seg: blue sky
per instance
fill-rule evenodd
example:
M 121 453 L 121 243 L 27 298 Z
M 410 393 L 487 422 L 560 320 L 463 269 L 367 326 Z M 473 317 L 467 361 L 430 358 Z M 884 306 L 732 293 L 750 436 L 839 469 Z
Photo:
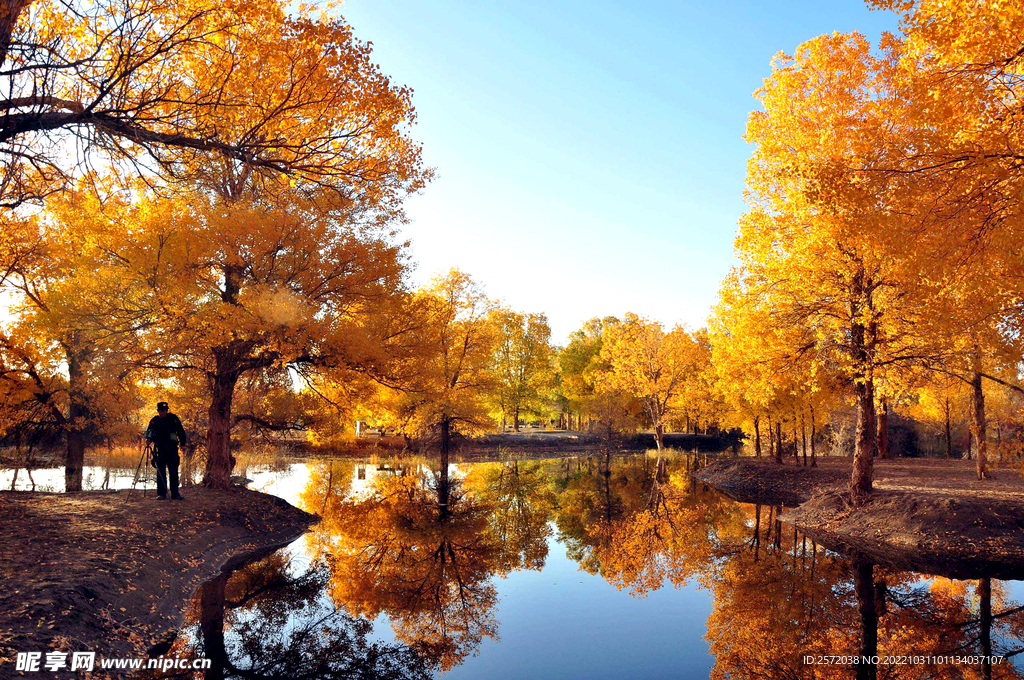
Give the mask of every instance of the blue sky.
M 373 41 L 376 59 L 385 73 L 413 89 L 419 120 L 413 135 L 423 143 L 426 162 L 437 169 L 437 179 L 407 204 L 410 222 L 403 234 L 412 241 L 417 283 L 456 265 L 484 283 L 490 295 L 522 311 L 548 313 L 556 343 L 588 318 L 631 311 L 672 324 L 702 325 L 715 301 L 718 282 L 730 267 L 737 219 L 744 209 L 742 191 L 749 146 L 742 140 L 747 114 L 757 105 L 752 96 L 770 70 L 770 59 L 780 50 L 791 53 L 800 42 L 826 32 L 859 30 L 875 41 L 882 30 L 896 29 L 896 15 L 868 10 L 863 0 L 780 2 L 581 2 L 577 1 L 461 2 L 410 0 L 347 0 L 342 12 L 360 38 Z

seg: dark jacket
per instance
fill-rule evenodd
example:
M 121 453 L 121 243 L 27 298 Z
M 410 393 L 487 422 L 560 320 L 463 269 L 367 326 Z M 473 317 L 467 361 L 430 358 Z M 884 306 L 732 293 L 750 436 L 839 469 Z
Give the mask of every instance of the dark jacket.
M 158 451 L 173 451 L 180 445 L 184 446 L 187 441 L 187 436 L 180 420 L 175 414 L 169 413 L 162 418 L 158 415 L 152 418 L 146 431 L 146 438 L 154 443 Z

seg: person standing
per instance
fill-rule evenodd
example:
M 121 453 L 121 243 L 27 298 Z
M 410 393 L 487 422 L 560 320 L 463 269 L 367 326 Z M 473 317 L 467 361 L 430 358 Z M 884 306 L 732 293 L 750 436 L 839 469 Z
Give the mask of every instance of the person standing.
M 187 436 L 178 416 L 170 412 L 167 402 L 162 401 L 157 404 L 157 415 L 152 418 L 145 433 L 146 439 L 152 442 L 156 450 L 157 484 L 157 499 L 166 499 L 168 487 L 167 478 L 169 472 L 171 498 L 175 500 L 184 500 L 178 491 L 179 446 L 184 446 L 187 442 Z

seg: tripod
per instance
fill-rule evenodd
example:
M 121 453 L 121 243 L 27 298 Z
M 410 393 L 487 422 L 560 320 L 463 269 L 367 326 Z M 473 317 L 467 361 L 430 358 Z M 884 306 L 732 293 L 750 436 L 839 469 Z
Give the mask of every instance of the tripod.
M 133 483 L 126 497 L 126 503 L 127 503 L 139 480 L 140 472 L 142 468 L 144 461 L 148 458 L 152 459 L 153 451 L 153 446 L 152 441 L 145 440 L 145 445 L 141 454 L 139 462 L 133 481 Z M 148 481 L 148 465 L 147 467 L 147 472 L 143 480 L 144 484 L 143 489 L 143 494 L 145 497 L 145 482 Z

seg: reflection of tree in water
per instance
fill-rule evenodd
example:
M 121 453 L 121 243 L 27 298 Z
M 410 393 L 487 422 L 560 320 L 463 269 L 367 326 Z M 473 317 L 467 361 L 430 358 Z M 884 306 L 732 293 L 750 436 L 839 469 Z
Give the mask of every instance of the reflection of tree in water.
M 559 491 L 556 519 L 561 537 L 567 543 L 569 555 L 590 573 L 599 574 L 618 588 L 628 588 L 635 596 L 660 588 L 666 579 L 678 587 L 692 576 L 702 576 L 713 559 L 722 533 L 738 532 L 741 519 L 736 504 L 694 482 L 684 469 L 685 458 L 617 457 L 605 456 L 563 471 L 563 477 L 556 485 Z
M 809 666 L 803 662 L 806 655 L 932 656 L 1024 653 L 1024 609 L 1007 601 L 999 584 L 988 580 L 954 581 L 880 567 L 859 556 L 844 556 L 823 549 L 781 521 L 782 508 L 741 505 L 692 482 L 678 459 L 613 458 L 609 457 L 563 462 L 553 470 L 557 498 L 555 515 L 561 537 L 580 566 L 639 597 L 668 583 L 678 586 L 695 577 L 715 595 L 706 637 L 715 660 L 714 678 L 1016 678 L 1021 676 L 1010 664 L 994 665 Z
M 678 586 L 695 578 L 715 596 L 705 635 L 715 660 L 714 678 L 1016 678 L 1020 674 L 1010 665 L 808 666 L 805 655 L 939 655 L 1012 654 L 1024 645 L 1024 610 L 1007 601 L 999 582 L 931 579 L 830 552 L 781 522 L 782 508 L 741 505 L 692 481 L 681 458 L 603 456 L 554 461 L 493 463 L 472 466 L 464 479 L 446 481 L 444 475 L 408 474 L 375 479 L 366 493 L 351 498 L 344 485 L 326 484 L 326 477 L 348 478 L 327 468 L 313 475 L 307 506 L 324 512 L 316 541 L 333 568 L 330 594 L 352 614 L 389 616 L 398 638 L 448 669 L 476 650 L 483 638 L 496 636 L 494 576 L 544 565 L 552 518 L 570 557 L 584 569 L 639 597 L 668 583 Z
M 1020 610 L 1005 602 L 999 586 L 986 579 L 979 581 L 926 580 L 918 575 L 877 566 L 860 555 L 842 556 L 826 550 L 778 521 L 777 508 L 747 507 L 750 536 L 740 549 L 721 559 L 710 582 L 714 595 L 714 608 L 708 622 L 706 637 L 716 661 L 712 678 L 990 678 L 1015 678 L 1021 675 L 1008 664 L 994 666 L 945 664 L 809 666 L 803 660 L 806 655 L 936 656 L 1010 652 L 1019 645 Z M 996 605 L 1004 613 L 991 615 Z
M 566 546 L 568 556 L 579 564 L 587 573 L 599 573 L 600 564 L 593 554 L 594 543 L 587 529 L 595 523 L 608 524 L 628 510 L 623 505 L 634 496 L 626 488 L 632 483 L 629 474 L 612 474 L 612 460 L 610 456 L 603 459 L 591 458 L 566 459 L 560 467 L 554 485 L 558 498 L 558 504 L 555 516 L 561 539 Z M 646 474 L 638 470 L 632 479 L 642 479 Z
M 544 464 L 537 461 L 512 461 L 507 463 L 486 463 L 473 466 L 466 478 L 464 487 L 477 501 L 490 509 L 488 521 L 489 529 L 502 546 L 501 554 L 508 561 L 502 567 L 501 572 L 524 569 L 539 570 L 544 566 L 548 551 L 548 539 L 552 533 L 549 521 L 556 498 L 549 485 L 549 476 Z
M 484 638 L 497 638 L 497 623 L 493 615 L 497 599 L 492 577 L 523 567 L 541 567 L 545 553 L 546 532 L 536 526 L 537 511 L 530 509 L 530 482 L 497 471 L 498 486 L 477 497 L 474 484 L 451 478 L 444 470 L 438 475 L 377 476 L 366 493 L 354 497 L 339 489 L 328 492 L 336 495 L 319 503 L 324 509 L 323 521 L 315 528 L 332 569 L 331 597 L 351 614 L 373 619 L 382 612 L 388 616 L 396 636 L 448 670 L 476 651 Z M 310 485 L 321 486 L 315 478 L 316 472 Z
M 373 627 L 369 622 L 348 616 L 325 601 L 323 593 L 329 582 L 329 570 L 322 564 L 312 566 L 300 575 L 294 576 L 283 550 L 271 556 L 208 582 L 201 587 L 189 613 L 189 637 L 195 639 L 190 650 L 188 641 L 176 643 L 169 655 L 205 657 L 213 661 L 210 669 L 169 675 L 161 677 L 191 677 L 218 680 L 225 678 L 281 678 L 323 680 L 358 678 L 362 680 L 424 680 L 431 677 L 431 664 L 416 650 L 403 644 L 385 644 L 368 639 Z

